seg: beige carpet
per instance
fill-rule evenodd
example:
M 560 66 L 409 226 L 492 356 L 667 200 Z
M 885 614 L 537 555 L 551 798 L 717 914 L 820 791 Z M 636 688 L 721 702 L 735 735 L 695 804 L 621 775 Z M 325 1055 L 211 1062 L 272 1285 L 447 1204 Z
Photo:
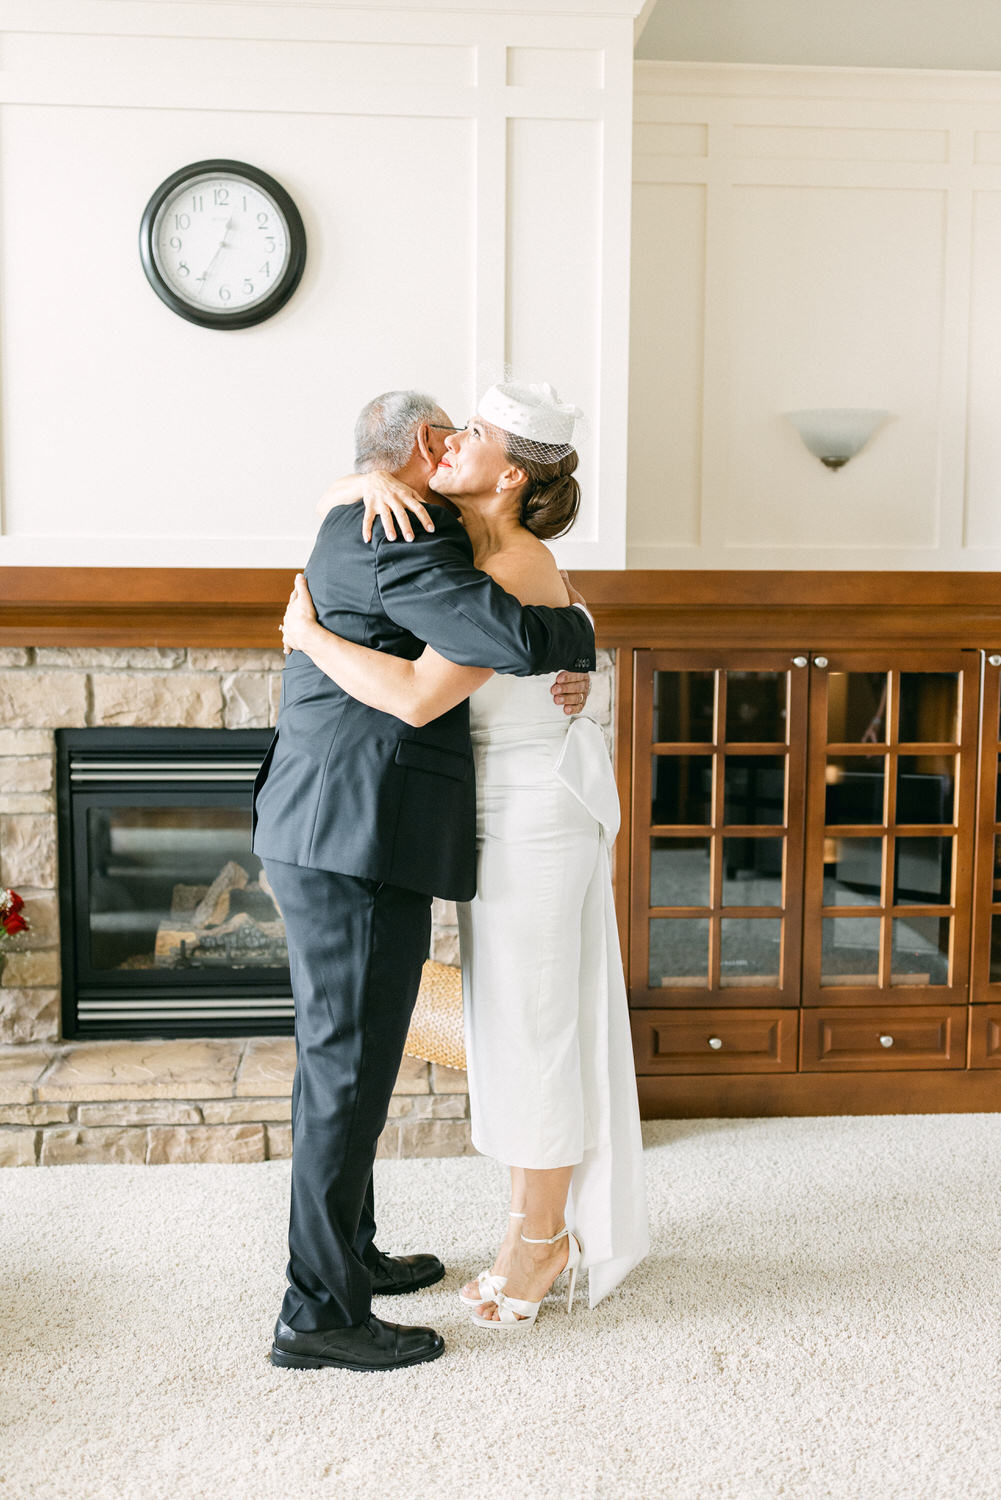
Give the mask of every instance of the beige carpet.
M 546 1305 L 533 1334 L 504 1339 L 480 1334 L 465 1322 L 453 1288 L 484 1261 L 504 1218 L 503 1176 L 480 1158 L 379 1163 L 383 1247 L 440 1251 L 450 1268 L 444 1287 L 380 1304 L 387 1317 L 435 1323 L 449 1340 L 444 1359 L 390 1375 L 277 1371 L 265 1359 L 284 1281 L 288 1165 L 15 1168 L 0 1172 L 0 1492 L 6 1500 L 273 1500 L 320 1496 L 492 1500 L 511 1497 L 682 1497 L 686 1500 L 947 1500 L 996 1500 L 1001 1493 L 1001 1371 L 998 1360 L 1001 1115 L 665 1123 L 646 1127 L 655 1250 L 647 1264 L 593 1313 Z

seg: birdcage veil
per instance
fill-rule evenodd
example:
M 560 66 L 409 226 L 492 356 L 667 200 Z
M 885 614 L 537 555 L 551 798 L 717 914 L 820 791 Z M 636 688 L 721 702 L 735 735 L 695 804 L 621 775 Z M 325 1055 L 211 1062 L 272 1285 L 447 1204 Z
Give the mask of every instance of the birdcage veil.
M 514 375 L 509 366 L 499 372 L 494 371 L 477 404 L 477 415 L 497 431 L 497 435 L 512 458 L 547 464 L 559 462 L 578 449 L 586 435 L 583 411 L 574 404 L 562 401 L 553 386 L 547 382 L 533 382 Z

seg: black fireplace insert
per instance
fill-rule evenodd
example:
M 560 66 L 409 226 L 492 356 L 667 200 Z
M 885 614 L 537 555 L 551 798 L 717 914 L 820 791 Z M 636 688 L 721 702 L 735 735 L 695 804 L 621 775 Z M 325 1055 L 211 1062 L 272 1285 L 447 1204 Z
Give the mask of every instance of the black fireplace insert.
M 284 925 L 259 860 L 251 852 L 251 795 L 253 782 L 270 740 L 270 730 L 100 729 L 57 731 L 63 1034 L 66 1038 L 293 1034 L 293 1011 Z

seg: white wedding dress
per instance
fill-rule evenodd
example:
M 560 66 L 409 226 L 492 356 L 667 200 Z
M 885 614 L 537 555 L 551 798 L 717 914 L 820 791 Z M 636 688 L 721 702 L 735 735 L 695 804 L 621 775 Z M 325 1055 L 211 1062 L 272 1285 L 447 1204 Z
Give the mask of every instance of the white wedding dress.
M 613 901 L 609 854 L 620 821 L 617 791 L 601 729 L 585 716 L 570 720 L 554 703 L 549 692 L 553 677 L 493 676 L 470 700 L 477 789 L 478 894 L 458 908 L 473 1142 L 478 1150 L 510 1166 L 543 1169 L 574 1165 L 567 1221 L 581 1239 L 592 1307 L 627 1275 L 649 1250 L 641 1135 L 627 1002 Z

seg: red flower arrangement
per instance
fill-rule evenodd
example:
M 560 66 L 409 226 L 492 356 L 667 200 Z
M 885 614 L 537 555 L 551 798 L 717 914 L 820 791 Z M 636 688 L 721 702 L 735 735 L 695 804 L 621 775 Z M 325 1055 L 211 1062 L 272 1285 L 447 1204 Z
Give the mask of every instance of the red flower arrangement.
M 30 922 L 23 914 L 24 900 L 15 890 L 0 888 L 0 953 L 8 940 L 23 932 L 30 930 Z

